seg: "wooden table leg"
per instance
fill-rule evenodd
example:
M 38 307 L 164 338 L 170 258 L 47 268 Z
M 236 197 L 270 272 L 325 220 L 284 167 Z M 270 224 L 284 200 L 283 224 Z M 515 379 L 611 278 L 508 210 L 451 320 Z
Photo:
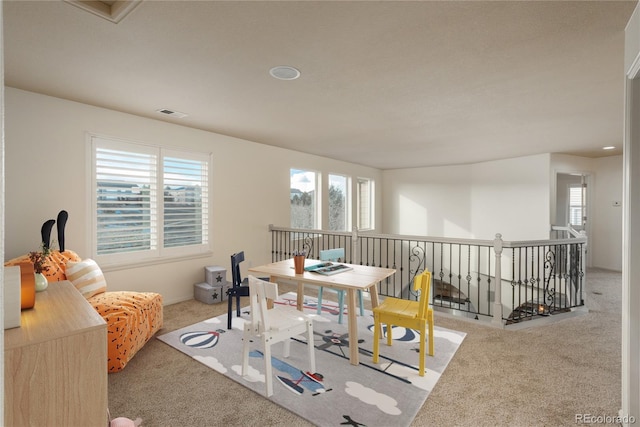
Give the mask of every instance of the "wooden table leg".
M 378 306 L 379 304 L 378 294 L 377 287 L 377 283 L 369 288 L 372 309 Z
M 347 290 L 348 306 L 349 337 L 350 361 L 352 365 L 359 365 L 358 335 L 358 330 L 356 306 L 356 290 L 351 288 Z
M 379 301 L 377 288 L 377 284 L 375 284 L 369 288 L 371 302 L 372 310 L 379 305 Z M 379 331 L 379 337 L 384 337 L 382 325 L 381 323 L 379 326 L 380 330 Z
M 304 282 L 298 282 L 297 287 L 297 308 L 299 311 L 303 311 L 304 291 Z

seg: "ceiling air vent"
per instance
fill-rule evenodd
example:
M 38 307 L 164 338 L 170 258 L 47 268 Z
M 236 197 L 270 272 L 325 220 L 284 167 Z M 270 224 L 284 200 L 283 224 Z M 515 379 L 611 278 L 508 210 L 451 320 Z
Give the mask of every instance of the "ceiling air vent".
M 185 113 L 180 112 L 172 110 L 166 109 L 160 109 L 155 111 L 170 116 L 178 118 L 183 118 L 187 116 L 187 114 Z

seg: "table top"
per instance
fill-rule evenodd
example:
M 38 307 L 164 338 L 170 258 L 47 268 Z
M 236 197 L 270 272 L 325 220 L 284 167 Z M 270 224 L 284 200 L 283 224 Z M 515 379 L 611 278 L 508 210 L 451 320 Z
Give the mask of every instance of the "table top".
M 69 281 L 50 282 L 47 289 L 36 293 L 36 301 L 33 308 L 21 311 L 21 326 L 4 331 L 4 345 L 6 350 L 28 345 L 32 345 L 86 331 L 95 328 L 106 328 L 106 322 Z
M 387 268 L 341 263 L 353 268 L 347 271 L 328 276 L 317 273 L 306 271 L 302 274 L 295 274 L 293 267 L 293 259 L 287 259 L 285 260 L 249 268 L 249 274 L 283 278 L 305 283 L 329 286 L 333 288 L 342 289 L 367 289 L 381 281 L 395 274 L 396 270 Z M 320 262 L 320 261 L 307 259 L 304 265 L 308 266 Z

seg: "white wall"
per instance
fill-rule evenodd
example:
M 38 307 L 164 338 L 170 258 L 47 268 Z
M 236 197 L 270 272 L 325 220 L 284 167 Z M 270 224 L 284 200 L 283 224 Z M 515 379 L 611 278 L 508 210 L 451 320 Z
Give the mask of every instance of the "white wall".
M 621 388 L 622 402 L 620 415 L 625 418 L 622 423 L 625 427 L 632 425 L 628 417 L 634 418 L 634 423 L 640 419 L 640 314 L 637 307 L 640 303 L 640 288 L 636 280 L 640 275 L 640 205 L 640 192 L 638 188 L 640 181 L 640 5 L 634 11 L 625 30 L 625 123 L 623 158 L 623 198 L 622 205 L 623 227 L 622 298 L 622 359 Z
M 476 238 L 493 240 L 496 233 L 502 234 L 503 240 L 511 241 L 545 239 L 549 237 L 550 220 L 549 215 L 549 154 L 538 155 L 488 162 L 471 165 L 472 173 L 472 229 Z
M 474 238 L 491 240 L 500 232 L 505 240 L 548 239 L 549 221 L 549 193 L 548 154 L 473 164 L 383 171 L 383 193 L 384 209 L 383 232 L 395 234 L 425 235 L 439 237 Z
M 383 192 L 384 218 L 382 226 L 383 233 L 483 239 L 492 240 L 500 232 L 505 240 L 512 241 L 549 238 L 550 225 L 556 222 L 556 173 L 579 173 L 589 175 L 590 184 L 589 252 L 591 266 L 620 271 L 622 254 L 621 239 L 621 209 L 612 206 L 612 202 L 622 198 L 622 157 L 616 156 L 594 159 L 575 156 L 543 154 L 474 164 L 383 171 Z
M 622 272 L 622 199 L 623 161 L 622 156 L 613 156 L 604 158 L 594 159 L 596 174 L 593 186 L 591 210 L 591 218 L 594 225 L 591 229 L 591 233 L 589 237 L 589 247 L 593 266 Z M 620 202 L 619 206 L 614 206 L 614 202 Z
M 466 166 L 452 166 L 448 167 L 439 167 L 387 170 L 383 172 L 383 196 L 384 215 L 382 228 L 384 233 L 443 237 L 472 238 L 471 219 L 471 189 L 469 183 L 471 179 L 471 169 Z
M 213 255 L 184 261 L 105 272 L 109 290 L 155 291 L 162 293 L 167 304 L 193 297 L 193 284 L 204 281 L 203 267 L 211 265 L 229 266 L 229 255 L 243 249 L 246 256 L 245 266 L 271 262 L 269 224 L 289 226 L 289 171 L 291 167 L 314 170 L 325 175 L 331 173 L 371 178 L 380 183 L 381 175 L 379 170 L 247 141 L 11 88 L 6 88 L 6 165 L 5 169 L 6 195 L 5 260 L 38 248 L 40 241 L 40 226 L 48 219 L 55 219 L 60 210 L 68 210 L 69 216 L 66 231 L 66 248 L 74 250 L 83 258 L 91 256 L 87 237 L 89 230 L 87 183 L 89 179 L 87 163 L 87 132 L 135 141 L 213 153 L 213 172 L 214 178 L 211 232 Z M 379 199 L 381 186 L 376 184 Z M 383 217 L 379 209 L 375 218 Z M 51 240 L 58 239 L 54 230 Z

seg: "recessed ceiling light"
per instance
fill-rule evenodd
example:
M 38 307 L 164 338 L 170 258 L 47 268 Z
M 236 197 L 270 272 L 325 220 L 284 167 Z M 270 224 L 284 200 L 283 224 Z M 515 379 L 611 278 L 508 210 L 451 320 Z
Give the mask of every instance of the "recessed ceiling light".
M 269 72 L 271 76 L 277 79 L 284 80 L 294 80 L 300 77 L 300 71 L 293 67 L 289 66 L 277 66 L 272 68 L 271 68 Z
M 616 148 L 613 146 L 607 146 L 602 148 L 604 149 L 602 150 L 611 150 Z

